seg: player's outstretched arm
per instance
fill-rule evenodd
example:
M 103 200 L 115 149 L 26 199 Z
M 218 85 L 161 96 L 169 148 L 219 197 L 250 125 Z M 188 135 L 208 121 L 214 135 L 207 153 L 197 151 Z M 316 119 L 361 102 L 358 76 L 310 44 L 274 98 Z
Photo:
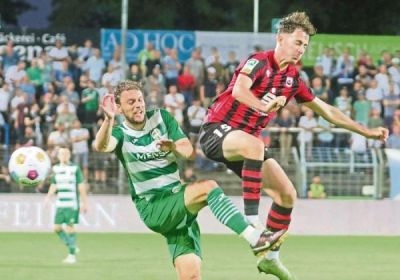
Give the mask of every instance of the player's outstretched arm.
M 95 138 L 95 142 L 94 146 L 97 151 L 104 152 L 109 152 L 114 150 L 116 146 L 117 142 L 115 138 L 111 136 L 114 120 L 116 109 L 115 101 L 114 100 L 114 96 L 109 94 L 104 97 L 101 106 L 102 110 L 103 108 L 105 118 Z
M 362 135 L 368 138 L 371 138 L 383 141 L 386 141 L 389 133 L 387 128 L 381 127 L 370 129 L 360 124 L 359 124 L 343 113 L 337 108 L 326 103 L 319 98 L 315 97 L 311 102 L 304 103 L 304 105 L 311 109 L 323 118 L 339 127 L 347 129 L 351 131 Z

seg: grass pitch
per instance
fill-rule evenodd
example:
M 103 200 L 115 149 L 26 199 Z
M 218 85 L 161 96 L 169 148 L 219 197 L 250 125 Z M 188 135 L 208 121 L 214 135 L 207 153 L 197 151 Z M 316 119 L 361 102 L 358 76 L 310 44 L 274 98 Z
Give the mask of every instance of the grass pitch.
M 98 234 L 78 233 L 78 243 L 81 250 L 78 256 L 78 263 L 74 265 L 65 265 L 60 262 L 67 255 L 67 250 L 55 234 L 47 233 L 0 233 L 0 280 L 126 280 L 175 280 L 176 276 L 163 238 L 155 234 Z M 282 247 L 281 259 L 299 280 L 389 280 L 400 279 L 400 237 L 319 237 L 290 236 Z M 202 280 L 220 280 L 277 279 L 257 272 L 254 258 L 246 242 L 234 235 L 204 235 L 202 239 L 203 255 Z

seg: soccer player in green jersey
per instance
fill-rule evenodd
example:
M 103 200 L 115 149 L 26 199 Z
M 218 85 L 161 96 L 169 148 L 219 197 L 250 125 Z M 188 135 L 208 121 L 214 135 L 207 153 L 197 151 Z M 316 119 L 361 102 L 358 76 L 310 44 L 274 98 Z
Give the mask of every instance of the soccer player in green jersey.
M 51 184 L 44 202 L 47 203 L 52 195 L 57 194 L 56 207 L 56 212 L 54 220 L 54 230 L 68 248 L 69 252 L 68 256 L 63 261 L 64 263 L 71 264 L 76 263 L 76 257 L 75 255 L 77 250 L 76 243 L 76 232 L 73 224 L 78 224 L 79 220 L 79 212 L 83 213 L 87 211 L 87 195 L 82 173 L 80 167 L 71 163 L 70 160 L 71 154 L 69 148 L 60 148 L 57 155 L 58 157 L 59 163 L 52 167 L 52 171 Z M 62 226 L 64 224 L 66 225 L 64 230 Z
M 184 134 L 176 121 L 166 110 L 160 109 L 145 111 L 144 95 L 139 85 L 131 81 L 121 81 L 114 90 L 114 95 L 108 95 L 103 99 L 102 106 L 105 114 L 105 118 L 96 136 L 95 147 L 100 152 L 115 152 L 127 172 L 131 195 L 141 218 L 146 225 L 152 230 L 163 235 L 166 239 L 171 256 L 179 279 L 200 279 L 201 254 L 200 241 L 200 231 L 196 219 L 197 213 L 207 205 L 218 220 L 248 241 L 255 255 L 264 255 L 269 250 L 280 245 L 285 234 L 285 230 L 273 233 L 262 229 L 257 229 L 250 225 L 237 208 L 223 192 L 216 182 L 211 180 L 202 181 L 187 185 L 180 182 L 177 160 L 178 157 L 189 159 L 194 156 L 194 150 L 189 140 Z M 126 120 L 119 125 L 113 126 L 116 111 L 122 113 Z

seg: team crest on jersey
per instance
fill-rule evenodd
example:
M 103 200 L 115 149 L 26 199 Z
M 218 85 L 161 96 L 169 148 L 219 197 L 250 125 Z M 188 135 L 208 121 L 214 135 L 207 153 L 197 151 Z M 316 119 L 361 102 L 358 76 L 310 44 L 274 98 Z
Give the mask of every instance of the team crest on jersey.
M 160 140 L 161 138 L 161 133 L 159 129 L 156 128 L 151 131 L 151 135 L 154 140 Z
M 248 74 L 250 74 L 254 69 L 259 62 L 257 59 L 249 59 L 243 67 L 241 71 L 240 72 Z
M 268 68 L 265 73 L 268 78 L 270 77 L 271 73 L 271 72 Z
M 288 87 L 292 87 L 293 85 L 293 80 L 294 82 L 293 77 L 287 77 L 286 79 L 285 86 Z

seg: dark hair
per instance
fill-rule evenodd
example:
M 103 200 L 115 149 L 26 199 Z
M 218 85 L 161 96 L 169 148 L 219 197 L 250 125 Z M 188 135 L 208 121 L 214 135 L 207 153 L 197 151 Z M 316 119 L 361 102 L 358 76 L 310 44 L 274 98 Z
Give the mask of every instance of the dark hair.
M 309 17 L 307 16 L 305 12 L 300 12 L 296 11 L 288 15 L 281 20 L 279 26 L 278 33 L 292 33 L 298 28 L 302 29 L 305 32 L 310 36 L 312 36 L 316 34 L 316 29 L 310 21 Z
M 114 96 L 116 104 L 120 104 L 120 98 L 123 91 L 133 90 L 137 90 L 141 92 L 143 92 L 142 89 L 141 84 L 133 81 L 128 80 L 124 80 L 120 82 L 119 82 L 117 86 L 115 87 L 114 92 Z

